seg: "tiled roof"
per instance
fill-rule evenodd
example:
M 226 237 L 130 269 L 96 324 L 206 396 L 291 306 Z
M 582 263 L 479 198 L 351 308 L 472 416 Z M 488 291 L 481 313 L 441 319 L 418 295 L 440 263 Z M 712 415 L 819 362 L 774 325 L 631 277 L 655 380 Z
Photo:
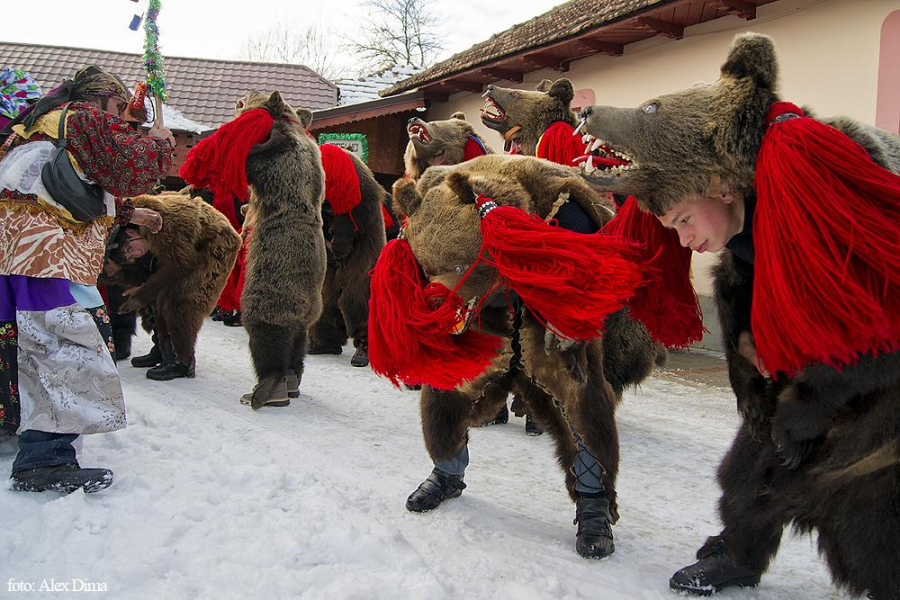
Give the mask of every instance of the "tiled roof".
M 477 44 L 382 92 L 384 96 L 433 85 L 444 80 L 450 92 L 466 89 L 473 91 L 486 81 L 506 79 L 505 73 L 521 78 L 521 73 L 548 67 L 565 70 L 567 63 L 600 52 L 620 55 L 624 45 L 660 34 L 675 38 L 681 37 L 684 27 L 731 14 L 737 14 L 744 18 L 753 18 L 756 8 L 775 0 L 570 0 L 537 17 L 493 35 L 487 40 Z M 448 79 L 463 83 L 454 88 Z
M 420 68 L 407 65 L 403 66 L 396 65 L 382 71 L 356 79 L 343 79 L 336 82 L 339 89 L 339 98 L 338 105 L 342 106 L 380 99 L 379 91 L 390 87 L 422 71 Z
M 169 104 L 189 119 L 214 128 L 233 117 L 234 103 L 250 89 L 269 91 L 277 89 L 292 106 L 314 109 L 329 108 L 335 106 L 336 86 L 305 66 L 174 57 L 164 57 L 168 82 Z M 0 67 L 6 66 L 22 68 L 35 77 L 44 90 L 50 90 L 85 64 L 96 64 L 121 77 L 130 87 L 145 77 L 141 55 L 100 50 L 53 46 L 0 42 Z

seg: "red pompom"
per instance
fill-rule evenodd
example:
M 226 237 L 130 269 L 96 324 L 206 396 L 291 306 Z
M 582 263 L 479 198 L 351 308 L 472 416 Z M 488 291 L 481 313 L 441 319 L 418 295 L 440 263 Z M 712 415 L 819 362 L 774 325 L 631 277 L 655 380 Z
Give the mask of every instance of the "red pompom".
M 410 385 L 425 384 L 438 389 L 453 389 L 465 381 L 473 379 L 484 372 L 501 348 L 501 338 L 469 330 L 460 335 L 450 335 L 459 322 L 458 311 L 463 308 L 463 301 L 445 287 L 427 283 L 407 240 L 392 240 L 382 250 L 372 274 L 368 327 L 370 364 L 374 372 L 390 379 L 397 387 L 402 383 Z
M 652 282 L 640 288 L 628 302 L 632 317 L 644 324 L 651 336 L 657 341 L 670 348 L 683 348 L 703 338 L 702 316 L 696 294 L 690 280 L 690 273 L 692 250 L 681 246 L 677 232 L 665 228 L 654 215 L 641 210 L 633 197 L 629 196 L 612 221 L 604 227 L 603 234 L 626 241 L 640 244 L 642 248 L 640 260 L 652 266 L 656 276 Z
M 864 353 L 894 352 L 900 349 L 900 177 L 874 163 L 864 149 L 840 131 L 808 117 L 799 117 L 773 122 L 776 117 L 785 113 L 803 114 L 800 109 L 790 103 L 776 103 L 769 109 L 769 126 L 756 160 L 757 207 L 752 228 L 756 253 L 751 325 L 761 363 L 771 372 L 792 375 L 814 361 L 841 367 L 852 363 Z
M 648 271 L 647 265 L 641 262 L 639 249 L 635 245 L 601 234 L 583 234 L 550 225 L 539 217 L 510 206 L 495 206 L 491 200 L 480 196 L 476 203 L 482 216 L 482 261 L 497 269 L 503 282 L 521 297 L 529 310 L 545 323 L 549 323 L 563 338 L 591 340 L 602 334 L 605 318 L 611 313 L 622 308 L 626 302 L 645 281 Z

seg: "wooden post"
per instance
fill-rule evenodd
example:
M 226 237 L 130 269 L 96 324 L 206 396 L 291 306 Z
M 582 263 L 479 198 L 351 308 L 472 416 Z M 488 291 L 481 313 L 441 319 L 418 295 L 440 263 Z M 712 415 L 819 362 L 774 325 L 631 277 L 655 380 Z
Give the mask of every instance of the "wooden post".
M 155 110 L 155 119 L 154 123 L 155 127 L 160 128 L 165 127 L 164 121 L 163 108 L 163 104 L 161 100 L 158 96 L 154 96 Z

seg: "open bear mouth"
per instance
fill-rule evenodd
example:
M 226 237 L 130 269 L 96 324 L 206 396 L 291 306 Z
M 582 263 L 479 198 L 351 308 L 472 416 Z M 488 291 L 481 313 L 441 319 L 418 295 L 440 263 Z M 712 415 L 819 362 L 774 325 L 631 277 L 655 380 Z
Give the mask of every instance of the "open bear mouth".
M 639 166 L 632 156 L 626 150 L 614 147 L 607 142 L 586 132 L 582 137 L 585 147 L 584 155 L 575 159 L 585 175 L 590 175 L 598 170 L 602 170 L 602 175 L 619 177 L 631 171 L 637 170 Z
M 461 308 L 457 312 L 457 321 L 450 333 L 450 335 L 460 335 L 465 332 L 468 328 L 475 313 L 478 297 L 474 296 Z
M 426 144 L 430 143 L 432 139 L 423 125 L 416 123 L 408 126 L 407 131 L 410 140 L 415 139 L 420 142 Z
M 506 118 L 506 113 L 494 100 L 494 99 L 488 96 L 483 107 L 481 109 L 481 120 L 486 123 L 499 124 L 503 123 Z

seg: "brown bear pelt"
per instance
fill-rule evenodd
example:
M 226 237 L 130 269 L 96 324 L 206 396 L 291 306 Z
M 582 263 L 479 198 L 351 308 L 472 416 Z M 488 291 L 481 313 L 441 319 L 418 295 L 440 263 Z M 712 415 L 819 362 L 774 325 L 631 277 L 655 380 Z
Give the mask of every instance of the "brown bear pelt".
M 716 299 L 722 326 L 731 382 L 744 421 L 718 471 L 718 480 L 723 492 L 719 506 L 724 531 L 709 543 L 723 537 L 736 561 L 762 573 L 778 549 L 785 524 L 818 533 L 818 543 L 836 584 L 857 595 L 867 591 L 876 599 L 900 598 L 900 400 L 900 354 L 867 355 L 841 370 L 820 364 L 809 365 L 793 379 L 768 380 L 737 350 L 740 332 L 750 331 L 754 272 L 752 264 L 726 249 L 714 273 Z M 717 82 L 653 98 L 632 109 L 593 106 L 586 110 L 586 131 L 634 157 L 632 168 L 621 172 L 595 172 L 590 181 L 604 190 L 635 195 L 646 208 L 660 215 L 687 196 L 712 195 L 723 182 L 743 196 L 754 194 L 755 159 L 766 128 L 765 120 L 769 105 L 777 99 L 778 70 L 773 40 L 754 33 L 736 37 Z M 864 147 L 876 163 L 900 174 L 900 137 L 844 118 L 824 119 Z
M 493 418 L 511 391 L 523 398 L 535 420 L 555 439 L 560 464 L 565 472 L 567 488 L 574 499 L 574 476 L 571 469 L 578 451 L 570 426 L 577 430 L 605 470 L 603 482 L 615 515 L 615 481 L 618 468 L 619 452 L 614 413 L 618 397 L 604 374 L 604 342 L 595 339 L 566 352 L 555 347 L 545 352 L 545 327 L 523 307 L 519 332 L 523 369 L 507 371 L 512 354 L 513 320 L 504 287 L 483 298 L 496 279 L 495 270 L 479 263 L 457 290 L 464 302 L 474 298 L 483 299 L 481 314 L 472 319 L 472 326 L 504 338 L 504 352 L 482 376 L 449 392 L 425 387 L 421 397 L 421 414 L 426 447 L 433 460 L 454 458 L 467 442 L 467 429 Z M 430 167 L 419 181 L 400 180 L 394 185 L 394 206 L 409 217 L 404 234 L 428 279 L 454 289 L 479 254 L 481 243 L 479 218 L 474 207 L 475 193 L 483 193 L 503 205 L 513 205 L 547 219 L 562 201 L 575 202 L 602 224 L 612 215 L 602 206 L 605 200 L 584 183 L 575 170 L 531 157 L 488 155 L 451 167 Z M 652 358 L 638 355 L 630 360 L 648 365 L 646 371 L 618 374 L 634 384 L 652 369 Z
M 466 145 L 472 137 L 477 138 L 488 154 L 493 154 L 493 151 L 475 131 L 471 124 L 467 122 L 464 113 L 456 112 L 448 120 L 437 120 L 428 122 L 414 117 L 408 121 L 407 130 L 409 141 L 404 154 L 405 171 L 408 176 L 417 180 L 428 167 L 433 166 L 458 164 L 464 161 Z
M 308 328 L 314 324 L 322 312 L 322 290 L 326 269 L 326 256 L 321 214 L 324 195 L 324 177 L 318 147 L 298 122 L 294 109 L 284 101 L 277 91 L 270 94 L 251 91 L 236 106 L 236 116 L 259 107 L 268 111 L 275 119 L 268 138 L 250 151 L 246 161 L 247 177 L 251 190 L 250 202 L 254 215 L 254 225 L 248 248 L 245 283 L 241 298 L 243 324 L 249 335 L 251 353 L 258 381 L 250 404 L 254 409 L 262 407 L 290 368 L 302 376 Z
M 204 318 L 210 314 L 234 264 L 241 240 L 224 215 L 198 198 L 192 198 L 181 193 L 169 192 L 158 195 L 137 196 L 133 200 L 135 207 L 153 209 L 162 216 L 162 228 L 155 234 L 145 227 L 139 227 L 140 235 L 147 240 L 156 270 L 151 273 L 143 269 L 139 274 L 127 267 L 112 277 L 104 278 L 105 282 L 114 285 L 130 286 L 139 285 L 138 289 L 130 295 L 120 311 L 129 312 L 146 307 L 153 315 L 160 344 L 170 342 L 177 360 L 184 364 L 193 364 L 196 340 Z
M 552 123 L 562 121 L 575 128 L 577 121 L 569 106 L 574 97 L 574 89 L 569 79 L 560 79 L 552 83 L 545 79 L 538 84 L 536 92 L 489 85 L 485 94 L 486 102 L 482 111 L 481 120 L 484 125 L 501 133 L 507 143 L 515 142 L 518 153 L 534 157 L 539 138 Z
M 309 332 L 310 344 L 327 351 L 339 351 L 350 335 L 356 347 L 367 348 L 368 305 L 370 294 L 370 279 L 369 274 L 386 242 L 385 229 L 382 207 L 388 196 L 387 192 L 375 179 L 368 167 L 352 153 L 348 153 L 358 176 L 361 194 L 360 203 L 349 214 L 335 215 L 329 208 L 326 197 L 325 209 L 328 214 L 325 220 L 325 238 L 330 251 L 323 289 L 323 308 L 321 316 Z

